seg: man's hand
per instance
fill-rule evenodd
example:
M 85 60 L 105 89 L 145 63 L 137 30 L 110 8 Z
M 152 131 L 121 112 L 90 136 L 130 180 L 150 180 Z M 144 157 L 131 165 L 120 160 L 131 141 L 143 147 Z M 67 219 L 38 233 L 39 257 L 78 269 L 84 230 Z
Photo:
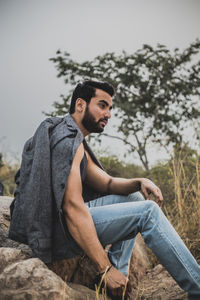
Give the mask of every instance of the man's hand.
M 155 202 L 161 207 L 163 202 L 163 197 L 161 192 L 159 188 L 150 180 L 145 178 L 133 178 L 129 179 L 123 178 L 112 177 L 105 172 L 96 165 L 90 157 L 91 156 L 87 153 L 88 160 L 86 177 L 85 181 L 89 186 L 94 187 L 95 185 L 95 190 L 99 191 L 99 192 L 107 194 L 128 195 L 135 192 L 141 191 L 146 199 L 149 199 L 149 194 L 153 194 L 155 198 Z
M 103 279 L 106 284 L 106 285 L 112 294 L 112 295 L 117 296 L 122 296 L 124 292 L 124 291 L 127 287 L 128 282 L 128 278 L 122 273 L 115 268 L 113 266 L 105 275 L 103 278 Z
M 149 195 L 152 193 L 153 194 L 155 198 L 155 202 L 161 207 L 163 203 L 163 197 L 160 189 L 150 180 L 145 178 L 141 178 L 141 191 L 146 200 L 149 199 Z

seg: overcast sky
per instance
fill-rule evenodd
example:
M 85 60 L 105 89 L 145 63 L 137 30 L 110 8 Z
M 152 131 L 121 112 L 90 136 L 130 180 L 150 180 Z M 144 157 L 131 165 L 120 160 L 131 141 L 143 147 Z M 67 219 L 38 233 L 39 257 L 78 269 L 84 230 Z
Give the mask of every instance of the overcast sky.
M 56 70 L 49 58 L 54 57 L 58 49 L 65 50 L 71 54 L 72 58 L 82 61 L 92 59 L 97 55 L 112 51 L 119 53 L 123 50 L 131 53 L 142 47 L 143 43 L 154 45 L 161 43 L 172 49 L 176 47 L 184 49 L 200 35 L 200 0 L 111 0 L 33 0 L 0 0 L 0 151 L 13 153 L 20 156 L 25 141 L 32 135 L 39 124 L 45 117 L 41 111 L 52 112 L 52 104 L 55 100 L 59 100 L 59 95 L 68 93 L 61 77 L 56 79 Z

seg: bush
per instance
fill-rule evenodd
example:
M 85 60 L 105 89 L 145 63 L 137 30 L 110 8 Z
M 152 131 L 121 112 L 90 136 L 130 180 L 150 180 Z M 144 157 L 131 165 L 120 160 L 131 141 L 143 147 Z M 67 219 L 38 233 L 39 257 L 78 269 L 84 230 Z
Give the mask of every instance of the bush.
M 18 165 L 12 165 L 6 162 L 3 162 L 3 166 L 0 169 L 0 182 L 3 184 L 4 188 L 4 195 L 10 196 L 12 197 L 14 193 L 16 186 L 14 181 L 14 177 L 19 167 Z
M 130 178 L 137 177 L 144 177 L 145 173 L 145 172 L 141 166 L 139 166 L 131 164 L 127 164 L 118 160 L 119 159 L 115 156 L 106 156 L 108 157 L 103 156 L 99 158 L 99 159 L 105 170 L 109 175 L 116 177 Z

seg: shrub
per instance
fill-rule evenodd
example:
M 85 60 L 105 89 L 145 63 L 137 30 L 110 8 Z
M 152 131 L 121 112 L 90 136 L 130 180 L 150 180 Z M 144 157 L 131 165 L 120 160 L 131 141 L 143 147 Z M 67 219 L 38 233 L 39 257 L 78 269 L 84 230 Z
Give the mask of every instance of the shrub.
M 11 196 L 13 196 L 15 189 L 16 186 L 14 180 L 15 173 L 18 171 L 16 170 L 20 167 L 17 165 L 12 165 L 6 162 L 4 162 L 2 167 L 0 169 L 0 183 L 1 181 L 4 187 L 4 195 Z

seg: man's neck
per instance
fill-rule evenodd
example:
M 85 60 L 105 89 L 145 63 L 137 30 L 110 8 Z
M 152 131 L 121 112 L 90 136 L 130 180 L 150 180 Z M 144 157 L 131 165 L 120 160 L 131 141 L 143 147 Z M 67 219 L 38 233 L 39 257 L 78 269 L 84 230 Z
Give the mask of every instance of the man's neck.
M 82 124 L 81 120 L 74 114 L 72 115 L 71 116 L 78 126 L 82 133 L 85 138 L 90 132 L 88 132 Z

